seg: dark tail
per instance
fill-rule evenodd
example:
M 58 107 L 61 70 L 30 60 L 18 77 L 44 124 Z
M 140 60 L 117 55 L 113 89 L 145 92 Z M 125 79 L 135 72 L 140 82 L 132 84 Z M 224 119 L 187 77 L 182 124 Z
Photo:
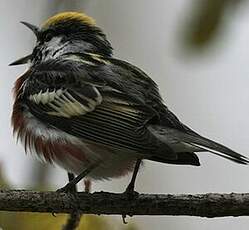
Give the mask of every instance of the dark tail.
M 248 158 L 234 151 L 227 147 L 216 142 L 201 136 L 197 136 L 189 134 L 181 134 L 183 141 L 195 147 L 198 147 L 204 151 L 207 151 L 215 154 L 224 158 L 228 159 L 237 163 L 244 164 L 248 164 L 249 162 Z
M 201 136 L 195 133 L 188 132 L 184 132 L 174 129 L 165 127 L 157 126 L 152 126 L 148 129 L 159 139 L 170 146 L 173 150 L 177 148 L 177 152 L 198 152 L 207 151 L 240 164 L 249 164 L 249 159 L 246 157 L 216 142 Z

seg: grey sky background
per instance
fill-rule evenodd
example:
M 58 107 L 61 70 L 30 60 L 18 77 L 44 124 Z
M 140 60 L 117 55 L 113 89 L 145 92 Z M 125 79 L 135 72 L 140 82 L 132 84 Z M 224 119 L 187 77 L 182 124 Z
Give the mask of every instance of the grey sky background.
M 8 1 L 0 0 L 1 19 L 0 24 L 1 31 L 0 42 L 1 46 L 0 65 L 1 72 L 0 99 L 1 110 L 0 115 L 1 126 L 0 133 L 0 163 L 8 180 L 17 188 L 24 188 L 33 184 L 32 178 L 34 157 L 25 155 L 22 146 L 15 143 L 10 126 L 10 117 L 12 102 L 11 92 L 15 79 L 24 71 L 26 67 L 7 67 L 10 62 L 30 52 L 34 43 L 34 36 L 18 22 L 24 20 L 38 25 L 50 15 L 58 11 L 73 8 L 83 11 L 96 19 L 98 25 L 102 28 L 113 45 L 115 56 L 128 61 L 143 69 L 158 83 L 165 102 L 172 111 L 185 123 L 203 135 L 220 142 L 249 157 L 249 63 L 249 29 L 248 25 L 249 17 L 249 3 L 245 1 L 234 13 L 227 11 L 224 18 L 225 24 L 221 35 L 207 52 L 195 53 L 184 52 L 181 41 L 182 32 L 192 28 L 187 28 L 191 6 L 197 1 L 191 0 L 158 0 L 154 1 L 144 0 L 116 0 L 54 1 L 23 0 L 15 1 Z M 137 191 L 145 193 L 195 193 L 218 192 L 249 192 L 249 186 L 247 179 L 249 172 L 249 167 L 242 166 L 207 153 L 199 153 L 202 167 L 164 165 L 159 163 L 145 162 L 144 166 L 140 171 L 137 181 Z M 248 217 L 210 219 L 190 217 L 135 217 L 129 221 L 134 221 L 142 229 L 228 229 L 248 229 L 249 221 Z M 130 177 L 94 183 L 93 190 L 123 191 L 130 178 Z M 66 181 L 66 172 L 56 167 L 51 167 L 49 181 L 51 187 L 55 189 L 63 185 Z

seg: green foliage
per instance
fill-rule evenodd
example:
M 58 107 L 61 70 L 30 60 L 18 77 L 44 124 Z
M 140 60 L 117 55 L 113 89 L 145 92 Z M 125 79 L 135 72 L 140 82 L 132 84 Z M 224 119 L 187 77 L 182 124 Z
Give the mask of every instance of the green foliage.
M 201 0 L 195 1 L 192 8 L 191 17 L 191 21 L 184 25 L 186 29 L 183 36 L 184 42 L 187 47 L 192 49 L 196 49 L 205 48 L 215 40 L 221 32 L 224 27 L 226 20 L 224 20 L 224 15 L 229 6 L 231 10 L 227 13 L 233 14 L 235 9 L 236 9 L 235 4 L 242 2 L 239 0 L 238 1 L 232 0 Z
M 13 230 L 35 230 L 33 229 L 40 230 L 58 230 L 62 229 L 62 227 L 66 222 L 68 215 L 64 214 L 59 214 L 54 217 L 52 214 L 48 213 L 44 214 L 45 213 L 6 213 L 2 212 L 0 215 L 0 226 L 2 229 Z M 83 215 L 77 230 L 114 230 L 118 229 L 127 230 L 137 230 L 136 226 L 133 224 L 124 225 L 122 222 L 122 218 L 120 216 L 120 222 L 112 221 L 110 217 L 108 218 L 100 216 L 92 215 Z

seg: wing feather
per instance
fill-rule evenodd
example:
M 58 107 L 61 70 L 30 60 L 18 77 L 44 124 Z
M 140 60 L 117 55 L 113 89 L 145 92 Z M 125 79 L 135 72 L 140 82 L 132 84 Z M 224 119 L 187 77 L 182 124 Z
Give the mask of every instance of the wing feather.
M 85 76 L 86 70 L 81 67 L 76 70 L 72 68 L 70 72 L 61 72 L 60 67 L 51 71 L 52 67 L 48 65 L 47 69 L 42 67 L 36 67 L 35 70 L 30 72 L 30 79 L 26 86 L 25 96 L 27 99 L 26 103 L 32 114 L 45 123 L 79 138 L 85 141 L 100 143 L 114 148 L 130 150 L 134 153 L 143 155 L 143 158 L 148 158 L 154 154 L 160 154 L 165 159 L 176 159 L 176 154 L 165 144 L 160 142 L 147 128 L 147 123 L 158 115 L 154 108 L 150 106 L 138 97 L 128 93 L 121 88 L 104 82 L 97 79 L 97 84 L 95 84 L 93 79 L 89 76 Z M 85 77 L 88 80 L 84 81 Z

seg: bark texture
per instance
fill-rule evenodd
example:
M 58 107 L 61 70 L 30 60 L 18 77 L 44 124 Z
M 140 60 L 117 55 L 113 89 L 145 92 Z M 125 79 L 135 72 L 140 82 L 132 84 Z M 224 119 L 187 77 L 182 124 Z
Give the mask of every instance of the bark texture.
M 37 212 L 66 213 L 71 213 L 76 210 L 83 214 L 127 215 L 181 215 L 207 217 L 243 216 L 249 215 L 249 193 L 216 194 L 217 193 L 189 195 L 185 194 L 180 195 L 160 194 L 139 194 L 131 199 L 124 194 L 120 194 L 101 192 L 96 192 L 91 194 L 82 192 L 73 194 L 68 193 L 50 192 L 42 192 L 18 190 L 0 190 L 0 211 L 14 211 Z

